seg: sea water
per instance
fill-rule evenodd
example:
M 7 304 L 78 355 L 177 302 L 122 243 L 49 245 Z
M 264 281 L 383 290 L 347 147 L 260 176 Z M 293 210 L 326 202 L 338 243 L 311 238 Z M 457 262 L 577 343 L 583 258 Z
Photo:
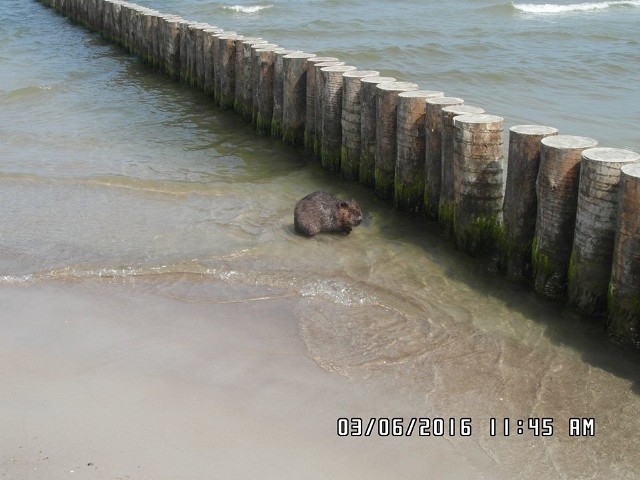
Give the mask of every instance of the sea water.
M 146 69 L 139 61 L 32 0 L 4 0 L 0 5 L 0 225 L 0 328 L 7 327 L 5 373 L 20 365 L 10 353 L 33 343 L 11 330 L 49 318 L 65 322 L 67 305 L 81 305 L 100 331 L 100 322 L 115 321 L 126 331 L 128 317 L 124 306 L 107 315 L 109 300 L 131 306 L 131 322 L 148 314 L 167 323 L 205 318 L 207 305 L 255 302 L 256 321 L 285 315 L 293 324 L 293 334 L 317 370 L 314 378 L 333 375 L 357 389 L 376 391 L 376 401 L 356 411 L 344 405 L 344 417 L 389 417 L 470 418 L 477 428 L 469 439 L 450 432 L 445 441 L 464 458 L 477 449 L 491 465 L 477 467 L 505 478 L 636 478 L 640 463 L 637 454 L 640 436 L 637 355 L 621 351 L 603 339 L 603 328 L 505 281 L 488 262 L 459 254 L 432 224 L 395 211 L 363 187 L 335 178 L 292 148 L 260 135 L 231 112 L 218 110 L 200 93 Z M 452 95 L 504 117 L 506 126 L 534 122 L 558 128 L 561 133 L 594 137 L 603 146 L 640 150 L 640 53 L 640 1 L 542 4 L 481 1 L 448 2 L 274 1 L 266 3 L 142 0 L 141 4 L 297 49 L 336 56 L 361 69 L 370 69 Z M 300 237 L 294 234 L 292 214 L 296 200 L 317 189 L 359 201 L 367 220 L 348 236 Z M 595 435 L 569 436 L 570 418 L 595 419 Z M 554 435 L 541 437 L 536 421 L 553 418 Z M 324 442 L 341 442 L 333 424 L 317 436 Z M 242 380 L 225 379 L 238 392 L 234 401 L 245 402 Z M 412 463 L 394 453 L 386 462 Z M 0 467 L 11 474 L 6 457 Z M 259 306 L 272 300 L 277 309 Z M 216 371 L 201 382 L 218 379 Z

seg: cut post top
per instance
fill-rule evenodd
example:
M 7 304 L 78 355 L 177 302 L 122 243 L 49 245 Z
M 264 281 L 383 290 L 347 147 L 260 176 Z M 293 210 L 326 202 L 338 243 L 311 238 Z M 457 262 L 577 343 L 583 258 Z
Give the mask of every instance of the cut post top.
M 573 149 L 581 149 L 592 148 L 597 145 L 597 141 L 587 137 L 567 135 L 555 135 L 546 137 L 541 140 L 541 143 L 547 147 L 566 150 Z
M 533 136 L 550 135 L 554 135 L 558 133 L 558 129 L 553 127 L 546 126 L 540 125 L 517 125 L 508 129 L 512 132 L 523 135 Z
M 277 51 L 280 47 L 278 45 L 274 44 L 261 44 L 257 46 L 259 48 L 252 49 L 253 51 L 258 52 L 273 52 Z
M 333 73 L 338 72 L 346 72 L 356 70 L 356 66 L 340 65 L 334 65 L 330 66 L 322 67 L 321 70 L 323 72 Z
M 460 105 L 464 103 L 464 101 L 462 98 L 454 97 L 438 96 L 440 97 L 432 97 L 427 99 L 427 103 L 431 105 L 451 106 L 456 105 Z
M 420 90 L 413 90 L 409 91 L 402 92 L 398 95 L 403 98 L 422 98 L 426 101 L 426 100 L 431 98 L 442 97 L 444 96 L 444 92 L 440 91 Z
M 443 113 L 449 113 L 457 115 L 476 114 L 482 114 L 485 112 L 482 108 L 470 105 L 460 104 L 457 105 L 453 105 L 445 107 L 442 110 Z
M 257 37 L 245 37 L 246 38 L 242 39 L 242 42 L 240 43 L 253 45 L 261 43 L 268 43 L 267 41 L 261 38 Z
M 371 77 L 366 77 L 362 78 L 361 82 L 366 83 L 377 84 L 389 82 L 394 82 L 397 80 L 393 77 L 387 77 L 373 76 Z
M 213 38 L 214 37 L 218 39 L 225 37 L 229 35 L 236 35 L 238 34 L 234 31 L 229 31 L 221 30 L 220 32 L 213 34 Z
M 313 63 L 330 62 L 335 62 L 339 61 L 339 59 L 335 57 L 328 57 L 324 56 L 326 57 L 315 57 L 311 59 L 309 59 L 309 62 Z
M 383 83 L 379 83 L 376 88 L 383 91 L 396 92 L 402 92 L 414 90 L 418 90 L 418 85 L 414 83 L 408 82 L 385 82 Z
M 640 161 L 640 154 L 633 151 L 619 148 L 597 147 L 587 149 L 582 152 L 582 157 L 589 160 L 599 162 L 617 163 L 618 162 L 623 163 L 636 162 Z
M 298 51 L 291 53 L 284 56 L 284 58 L 291 59 L 307 59 L 316 57 L 316 54 L 301 52 L 303 51 Z
M 283 47 L 283 48 L 280 49 L 276 51 L 276 54 L 283 57 L 294 53 L 300 52 L 302 51 L 291 49 L 287 49 Z
M 351 71 L 345 72 L 344 77 L 356 78 L 372 77 L 376 77 L 380 76 L 378 71 L 368 70 L 355 70 Z
M 454 125 L 457 127 L 468 124 L 485 124 L 489 128 L 490 126 L 494 126 L 497 128 L 501 128 L 503 120 L 504 121 L 503 117 L 487 114 L 465 114 L 454 117 Z
M 623 174 L 627 176 L 632 177 L 637 180 L 640 180 L 640 163 L 633 163 L 625 165 L 621 168 L 622 175 Z

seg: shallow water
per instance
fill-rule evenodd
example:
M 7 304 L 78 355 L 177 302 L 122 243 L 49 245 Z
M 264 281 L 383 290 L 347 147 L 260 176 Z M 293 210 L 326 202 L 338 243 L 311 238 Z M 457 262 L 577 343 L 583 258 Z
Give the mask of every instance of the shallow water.
M 291 148 L 257 135 L 234 114 L 214 109 L 201 94 L 145 69 L 138 61 L 31 0 L 9 0 L 0 5 L 0 240 L 0 291 L 6 307 L 7 351 L 33 353 L 33 330 L 16 336 L 16 318 L 36 329 L 45 316 L 59 322 L 85 309 L 97 328 L 115 321 L 124 337 L 131 331 L 152 333 L 153 319 L 207 322 L 206 307 L 215 302 L 232 305 L 226 315 L 241 314 L 232 304 L 254 298 L 252 315 L 290 319 L 287 329 L 314 364 L 301 373 L 290 365 L 280 365 L 282 376 L 292 376 L 297 394 L 305 396 L 305 377 L 316 386 L 307 392 L 314 395 L 327 374 L 349 391 L 318 416 L 328 417 L 470 417 L 475 428 L 472 437 L 447 436 L 445 445 L 488 478 L 636 478 L 640 465 L 637 455 L 640 433 L 637 355 L 622 352 L 602 339 L 602 328 L 501 279 L 487 262 L 458 254 L 435 226 L 394 211 L 362 187 L 338 180 Z M 373 68 L 446 91 L 508 118 L 513 123 L 540 121 L 568 132 L 592 136 L 611 146 L 640 147 L 637 125 L 637 40 L 638 8 L 615 4 L 599 13 L 579 12 L 566 16 L 526 14 L 510 5 L 473 2 L 451 9 L 450 2 L 408 3 L 392 7 L 377 4 L 363 9 L 360 2 L 272 2 L 274 6 L 251 13 L 222 8 L 234 3 L 140 1 L 161 10 L 267 38 L 281 44 L 337 56 L 363 68 Z M 292 212 L 296 201 L 313 190 L 328 190 L 339 196 L 358 199 L 368 219 L 348 236 L 299 237 L 293 233 Z M 247 402 L 246 382 L 258 382 L 260 394 L 270 389 L 264 373 L 226 380 L 233 390 L 221 403 Z M 516 419 L 553 417 L 554 436 L 517 435 Z M 596 437 L 570 438 L 566 428 L 571 417 L 596 418 Z M 311 446 L 340 441 L 332 423 L 320 434 L 315 420 Z M 513 419 L 511 436 L 489 435 L 490 417 Z M 406 464 L 406 478 L 415 478 L 423 464 L 390 455 L 388 465 Z M 286 442 L 276 436 L 274 450 L 284 465 Z M 433 30 L 413 20 L 420 15 L 439 20 Z M 216 382 L 221 372 L 207 370 L 197 382 Z M 311 16 L 302 25 L 292 20 L 300 10 Z M 284 412 L 276 407 L 260 414 L 279 418 Z M 3 375 L 8 379 L 15 358 L 10 356 Z M 273 297 L 275 309 L 260 307 Z M 194 364 L 208 359 L 194 353 Z M 173 381 L 188 369 L 180 367 Z

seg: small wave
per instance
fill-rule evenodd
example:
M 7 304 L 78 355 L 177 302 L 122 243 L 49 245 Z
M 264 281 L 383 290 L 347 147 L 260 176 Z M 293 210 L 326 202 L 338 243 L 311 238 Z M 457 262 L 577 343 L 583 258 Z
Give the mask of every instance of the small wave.
M 602 10 L 617 6 L 623 6 L 640 7 L 640 1 L 636 0 L 622 0 L 620 1 L 596 2 L 588 2 L 563 5 L 557 4 L 511 4 L 516 10 L 527 13 L 542 14 L 553 14 L 585 11 Z
M 364 305 L 375 305 L 379 302 L 377 298 L 368 294 L 363 290 L 355 286 L 345 282 L 332 280 L 316 280 L 301 287 L 300 294 L 304 297 L 318 297 L 333 301 L 339 304 L 347 306 Z
M 273 5 L 263 5 L 249 6 L 235 5 L 233 6 L 224 6 L 223 8 L 226 10 L 230 10 L 239 13 L 253 14 L 265 9 L 273 8 Z
M 43 95 L 47 95 L 56 91 L 57 87 L 56 85 L 45 84 L 47 85 L 32 85 L 12 90 L 8 90 L 0 91 L 1 95 L 0 101 L 14 101 L 26 99 L 31 99 L 40 100 Z
M 146 277 L 176 274 L 192 274 L 203 275 L 203 270 L 196 260 L 188 261 L 178 262 L 180 263 L 153 265 L 123 265 L 119 266 L 97 265 L 70 265 L 56 269 L 29 273 L 0 275 L 0 285 L 34 284 L 54 280 L 81 280 L 98 278 L 113 279 L 129 279 L 137 277 Z

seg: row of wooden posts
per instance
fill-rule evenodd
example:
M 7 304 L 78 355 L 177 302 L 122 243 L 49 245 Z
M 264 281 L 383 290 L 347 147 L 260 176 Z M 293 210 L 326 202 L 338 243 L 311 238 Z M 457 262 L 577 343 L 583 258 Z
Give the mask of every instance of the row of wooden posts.
M 39 0 L 120 45 L 152 67 L 205 91 L 220 108 L 232 108 L 255 125 L 256 130 L 302 147 L 319 158 L 325 168 L 374 188 L 377 195 L 394 202 L 396 207 L 438 220 L 460 249 L 473 255 L 495 253 L 499 268 L 513 279 L 530 282 L 537 293 L 552 299 L 562 299 L 586 315 L 607 317 L 610 335 L 639 349 L 640 343 L 640 155 L 626 149 L 598 148 L 596 139 L 559 134 L 556 128 L 538 125 L 521 125 L 510 128 L 505 176 L 503 119 L 440 91 L 422 90 L 415 84 L 381 76 L 377 71 L 359 70 L 336 59 L 282 48 L 260 38 L 246 37 L 208 24 L 196 23 L 120 0 Z

